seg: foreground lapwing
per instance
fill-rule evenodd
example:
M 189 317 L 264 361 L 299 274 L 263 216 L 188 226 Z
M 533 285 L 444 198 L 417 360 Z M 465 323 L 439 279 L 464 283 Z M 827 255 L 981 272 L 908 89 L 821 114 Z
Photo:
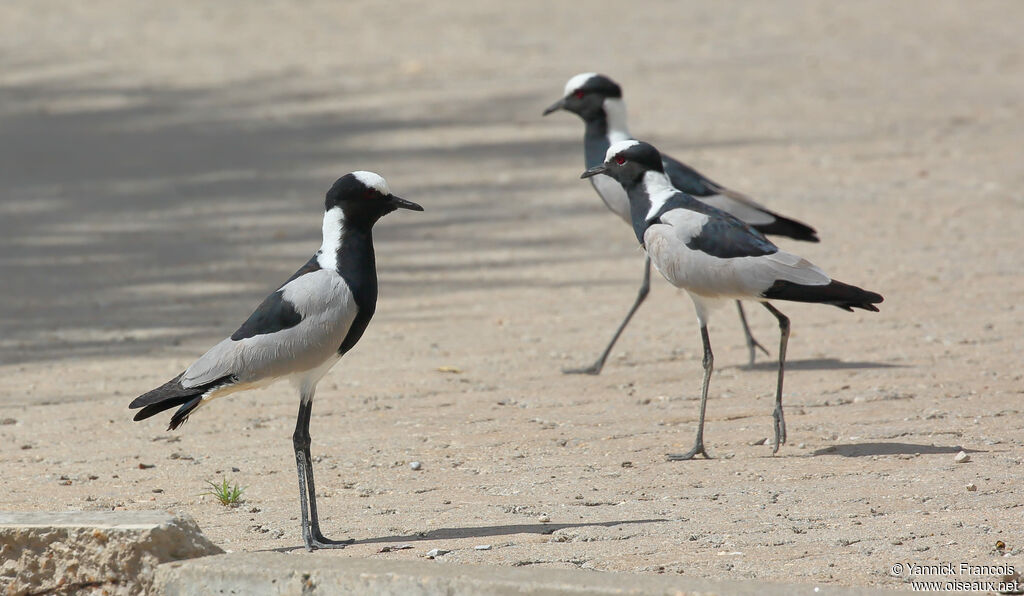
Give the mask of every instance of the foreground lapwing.
M 773 454 L 786 439 L 782 402 L 784 367 L 790 327 L 789 319 L 767 301 L 778 300 L 830 304 L 849 311 L 855 308 L 878 312 L 874 304 L 884 301 L 882 295 L 833 280 L 823 271 L 803 258 L 780 250 L 753 227 L 723 211 L 699 201 L 675 187 L 666 172 L 662 156 L 652 145 L 634 140 L 616 142 L 608 150 L 603 163 L 586 170 L 581 177 L 609 176 L 622 186 L 628 198 L 633 229 L 654 267 L 672 284 L 687 291 L 694 303 L 702 340 L 704 373 L 697 435 L 693 449 L 682 455 L 669 455 L 670 460 L 688 460 L 698 454 L 708 457 L 703 441 L 705 411 L 713 360 L 707 327 L 710 310 L 723 300 L 757 300 L 778 319 L 781 332 L 774 418 Z
M 579 115 L 585 123 L 584 153 L 586 168 L 592 168 L 602 163 L 608 148 L 615 142 L 633 139 L 627 128 L 625 107 L 620 86 L 608 77 L 594 73 L 584 73 L 572 77 L 565 86 L 564 97 L 546 109 L 544 115 L 560 110 L 565 110 Z M 727 212 L 766 234 L 780 235 L 803 241 L 819 242 L 816 231 L 811 227 L 773 212 L 740 193 L 729 189 L 709 179 L 690 167 L 666 155 L 662 155 L 664 169 L 674 186 L 705 203 Z M 609 210 L 631 225 L 629 202 L 621 186 L 607 176 L 599 175 L 589 179 Z M 620 335 L 649 292 L 650 274 L 650 261 L 646 259 L 643 281 L 634 303 L 600 357 L 589 367 L 564 370 L 568 373 L 599 374 L 607 358 Z M 736 302 L 749 352 L 749 364 L 753 365 L 757 348 L 768 352 L 752 337 L 741 302 Z
M 377 284 L 372 228 L 379 218 L 399 208 L 421 211 L 423 207 L 392 195 L 384 178 L 371 172 L 357 171 L 339 178 L 326 194 L 322 245 L 315 255 L 278 289 L 269 295 L 231 336 L 219 342 L 174 379 L 132 401 L 129 408 L 143 408 L 133 417 L 137 422 L 174 407 L 179 407 L 170 419 L 169 430 L 177 429 L 200 407 L 221 396 L 266 385 L 281 378 L 292 381 L 301 397 L 293 439 L 299 482 L 303 539 L 307 549 L 342 547 L 349 542 L 326 539 L 319 528 L 310 446 L 309 424 L 313 399 L 318 381 L 361 338 L 376 308 Z

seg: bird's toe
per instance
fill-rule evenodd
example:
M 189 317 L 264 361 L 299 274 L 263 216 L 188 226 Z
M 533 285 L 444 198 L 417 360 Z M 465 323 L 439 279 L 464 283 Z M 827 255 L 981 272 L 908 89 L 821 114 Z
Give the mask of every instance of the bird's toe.
M 702 443 L 694 446 L 691 450 L 683 454 L 667 454 L 666 457 L 667 461 L 687 461 L 692 459 L 697 455 L 703 455 L 705 459 L 711 459 L 711 456 L 706 451 Z

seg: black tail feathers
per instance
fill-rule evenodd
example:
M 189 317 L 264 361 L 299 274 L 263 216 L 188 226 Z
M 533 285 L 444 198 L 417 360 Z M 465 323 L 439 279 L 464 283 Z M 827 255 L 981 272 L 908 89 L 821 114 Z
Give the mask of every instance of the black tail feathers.
M 869 311 L 878 312 L 878 308 L 873 305 L 883 302 L 884 298 L 880 294 L 834 280 L 829 284 L 820 286 L 802 285 L 778 279 L 769 289 L 762 293 L 763 298 L 804 302 L 830 304 L 848 311 L 857 308 Z
M 768 224 L 751 225 L 763 234 L 788 237 L 796 240 L 817 243 L 819 240 L 815 229 L 798 221 L 786 218 L 775 213 L 768 212 L 776 219 Z
M 203 385 L 187 388 L 183 387 L 180 380 L 184 372 L 165 384 L 134 399 L 129 405 L 130 409 L 143 408 L 133 416 L 133 421 L 140 421 L 166 410 L 176 407 L 181 406 L 171 417 L 168 430 L 176 429 L 187 420 L 190 413 L 198 407 L 204 395 L 213 390 L 236 381 L 234 377 L 229 375 Z

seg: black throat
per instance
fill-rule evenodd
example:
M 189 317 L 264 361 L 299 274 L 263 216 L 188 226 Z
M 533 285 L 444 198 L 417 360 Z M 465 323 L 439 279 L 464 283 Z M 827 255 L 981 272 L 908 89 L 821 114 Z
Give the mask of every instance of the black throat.
M 361 221 L 357 219 L 350 223 L 347 219 L 342 226 L 341 241 L 336 254 L 337 271 L 350 289 L 357 307 L 357 314 L 347 334 L 338 350 L 339 354 L 343 354 L 350 350 L 362 336 L 375 311 L 378 289 L 372 233 L 373 222 Z
M 637 238 L 641 245 L 645 247 L 644 236 L 647 229 L 657 218 L 649 222 L 647 217 L 652 205 L 650 198 L 644 186 L 640 180 L 633 181 L 622 183 L 629 199 L 632 225 Z

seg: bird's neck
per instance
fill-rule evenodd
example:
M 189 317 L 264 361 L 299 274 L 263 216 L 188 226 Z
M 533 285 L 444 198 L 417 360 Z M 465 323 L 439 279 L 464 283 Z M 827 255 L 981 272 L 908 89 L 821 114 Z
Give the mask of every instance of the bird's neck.
M 687 197 L 673 186 L 667 175 L 663 172 L 648 170 L 640 177 L 631 181 L 624 182 L 623 186 L 626 191 L 630 201 L 631 218 L 635 232 L 639 241 L 643 244 L 645 232 L 652 224 L 656 223 L 661 214 L 665 212 L 666 208 L 677 203 L 680 196 Z
M 335 207 L 325 212 L 323 220 L 323 242 L 317 254 L 317 261 L 321 268 L 335 271 L 346 277 L 350 276 L 365 278 L 367 272 L 372 273 L 375 280 L 375 258 L 372 239 L 372 222 L 364 221 L 360 218 L 347 218 L 341 207 Z
M 626 108 L 624 102 L 621 98 L 606 98 L 603 102 L 603 107 L 607 122 L 607 135 L 611 144 L 626 140 L 633 140 L 628 130 L 627 123 Z
M 621 98 L 606 98 L 599 113 L 592 117 L 585 120 L 586 125 L 584 142 L 586 168 L 594 167 L 603 163 L 608 149 L 611 145 L 620 141 L 632 139 L 627 127 L 625 104 Z
M 329 210 L 325 213 L 323 227 L 324 240 L 316 258 L 322 268 L 332 270 L 340 276 L 351 293 L 357 312 L 344 339 L 337 350 L 342 355 L 352 348 L 362 335 L 375 311 L 378 289 L 372 233 L 372 226 L 380 216 L 379 212 L 370 214 L 357 212 L 347 214 L 337 207 Z

